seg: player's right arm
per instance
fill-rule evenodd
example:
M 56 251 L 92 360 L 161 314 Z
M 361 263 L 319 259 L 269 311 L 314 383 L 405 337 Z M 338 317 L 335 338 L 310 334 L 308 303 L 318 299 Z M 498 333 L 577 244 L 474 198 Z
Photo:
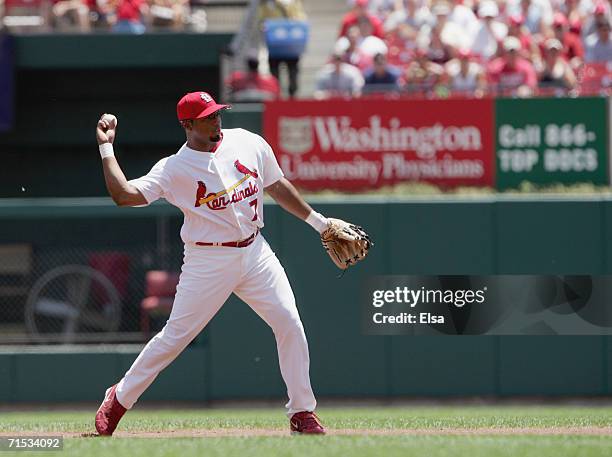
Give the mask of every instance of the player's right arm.
M 116 132 L 117 122 L 115 116 L 104 114 L 97 123 L 96 136 L 102 158 L 102 164 L 106 186 L 109 194 L 118 206 L 135 206 L 146 205 L 147 201 L 139 190 L 128 182 L 113 153 L 113 144 Z

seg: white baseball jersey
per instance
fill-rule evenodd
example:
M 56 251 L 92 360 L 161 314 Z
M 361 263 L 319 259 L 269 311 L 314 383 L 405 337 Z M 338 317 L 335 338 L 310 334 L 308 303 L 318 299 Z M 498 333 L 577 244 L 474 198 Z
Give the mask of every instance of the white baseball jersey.
M 183 145 L 176 154 L 160 160 L 147 175 L 130 181 L 143 195 L 149 204 L 160 198 L 164 198 L 183 212 L 184 222 L 181 231 L 181 237 L 184 243 L 207 242 L 227 242 L 245 239 L 263 227 L 263 189 L 284 177 L 270 146 L 262 137 L 243 129 L 222 129 L 222 139 L 214 152 L 200 152 Z

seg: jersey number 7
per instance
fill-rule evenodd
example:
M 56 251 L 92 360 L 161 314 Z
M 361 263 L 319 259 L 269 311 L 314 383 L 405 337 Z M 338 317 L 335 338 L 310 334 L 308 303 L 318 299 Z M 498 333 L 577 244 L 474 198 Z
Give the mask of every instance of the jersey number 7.
M 255 199 L 251 201 L 250 200 L 249 205 L 252 207 L 254 207 L 254 211 L 255 213 L 253 219 L 252 217 L 252 221 L 256 221 L 258 217 L 257 213 L 257 209 L 258 201 L 259 200 Z

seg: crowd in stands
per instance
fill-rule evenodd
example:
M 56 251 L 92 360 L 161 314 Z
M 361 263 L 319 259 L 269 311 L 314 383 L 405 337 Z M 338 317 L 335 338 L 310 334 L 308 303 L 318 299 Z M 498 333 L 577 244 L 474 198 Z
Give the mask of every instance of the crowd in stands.
M 188 26 L 197 31 L 206 30 L 206 15 L 202 6 L 196 2 L 188 0 L 0 0 L 0 17 L 5 27 L 16 31 L 50 30 L 87 32 L 94 29 L 118 32 L 139 34 L 152 29 L 184 30 Z
M 527 96 L 538 94 L 576 94 L 589 92 L 586 82 L 590 77 L 594 85 L 589 91 L 594 94 L 605 85 L 612 86 L 612 39 L 610 33 L 612 18 L 612 0 L 458 0 L 453 3 L 443 0 L 353 0 L 339 27 L 339 34 L 329 62 L 320 72 L 317 79 L 315 97 L 322 98 L 368 94 L 392 95 L 409 93 L 415 96 L 429 97 L 498 95 Z
M 372 95 L 392 96 L 405 94 L 427 97 L 504 95 L 527 96 L 538 94 L 577 94 L 610 93 L 612 86 L 612 0 L 348 0 L 348 12 L 340 19 L 338 36 L 333 46 L 329 61 L 318 74 L 314 96 L 320 98 Z M 206 30 L 206 17 L 200 0 L 0 0 L 4 24 L 15 27 L 46 24 L 56 29 L 88 31 L 94 29 L 104 29 L 124 33 L 140 33 L 156 28 Z M 259 61 L 253 56 L 247 59 L 245 71 L 233 75 L 227 83 L 233 93 L 256 89 L 262 91 L 266 98 L 277 98 L 280 93 L 278 81 L 282 68 L 287 72 L 287 94 L 292 98 L 297 92 L 299 55 L 278 57 L 270 53 L 267 62 L 272 76 L 261 76 L 258 71 Z M 302 0 L 260 0 L 258 26 L 262 28 L 266 20 L 278 18 L 299 21 L 306 19 Z

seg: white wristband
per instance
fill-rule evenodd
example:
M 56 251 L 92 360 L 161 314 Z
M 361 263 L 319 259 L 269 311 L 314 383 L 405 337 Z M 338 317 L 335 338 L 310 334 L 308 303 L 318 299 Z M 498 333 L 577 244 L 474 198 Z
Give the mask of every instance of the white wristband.
M 109 142 L 98 145 L 100 146 L 99 147 L 99 151 L 102 159 L 109 157 L 114 156 L 114 153 L 113 144 Z
M 317 212 L 313 210 L 304 221 L 307 223 L 320 233 L 324 232 L 328 227 L 328 220 L 324 216 Z

